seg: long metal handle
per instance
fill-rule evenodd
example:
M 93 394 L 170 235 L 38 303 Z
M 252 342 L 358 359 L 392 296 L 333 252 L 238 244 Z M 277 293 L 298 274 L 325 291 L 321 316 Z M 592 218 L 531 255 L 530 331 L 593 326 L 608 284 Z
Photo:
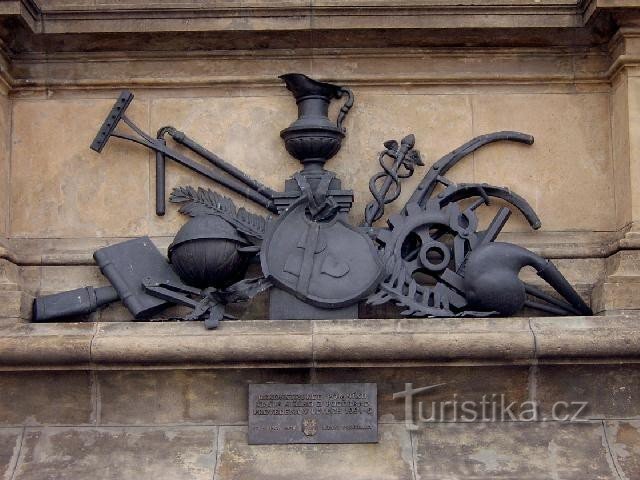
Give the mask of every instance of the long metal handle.
M 133 99 L 133 93 L 123 90 L 101 127 L 89 148 L 100 153 L 111 136 L 135 142 L 156 151 L 156 171 L 161 175 L 157 176 L 163 184 L 164 176 L 164 161 L 167 157 L 225 187 L 261 205 L 273 213 L 279 213 L 273 201 L 273 191 L 255 181 L 252 186 L 245 181 L 251 180 L 240 171 L 217 157 L 215 162 L 209 159 L 213 163 L 228 172 L 233 169 L 236 174 L 236 178 L 227 178 L 203 166 L 197 162 L 167 147 L 163 139 L 154 139 L 143 131 L 131 120 L 124 114 Z M 138 136 L 137 138 L 127 134 L 115 133 L 114 129 L 121 120 L 127 124 Z M 157 212 L 164 211 L 164 184 L 161 191 L 158 185 L 156 190 Z M 237 174 L 242 174 L 244 179 L 240 182 L 237 178 Z M 260 184 L 260 192 L 254 187 Z M 158 204 L 163 205 L 158 209 Z M 225 168 L 220 165 L 224 164 Z
M 175 141 L 183 145 L 207 160 L 211 163 L 253 189 L 262 195 L 272 200 L 276 192 L 258 181 L 250 177 L 239 169 L 225 161 L 187 136 L 182 132 L 174 129 L 167 131 Z
M 156 151 L 156 159 L 155 166 L 156 172 L 155 179 L 156 183 L 155 187 L 156 195 L 156 215 L 163 216 L 166 210 L 165 193 L 165 180 L 166 176 L 165 171 L 165 157 L 163 153 L 159 151 Z M 159 130 L 157 137 L 159 144 L 166 145 L 165 141 L 162 137 L 163 133 Z
M 510 141 L 522 143 L 529 145 L 533 144 L 534 140 L 533 136 L 519 132 L 509 131 L 502 131 L 476 137 L 455 150 L 446 155 L 437 161 L 426 174 L 406 204 L 413 203 L 423 206 L 430 197 L 437 185 L 438 176 L 442 176 L 463 158 L 480 148 L 488 144 L 499 141 Z
M 162 152 L 167 157 L 186 167 L 235 192 L 261 205 L 268 210 L 277 214 L 277 209 L 273 201 L 249 187 L 232 178 L 227 178 L 201 165 L 197 162 L 187 157 L 152 139 L 142 138 L 136 138 L 125 134 L 113 133 L 112 136 L 123 139 L 135 142 L 147 147 L 157 152 Z M 125 117 L 123 119 L 129 124 L 130 120 Z

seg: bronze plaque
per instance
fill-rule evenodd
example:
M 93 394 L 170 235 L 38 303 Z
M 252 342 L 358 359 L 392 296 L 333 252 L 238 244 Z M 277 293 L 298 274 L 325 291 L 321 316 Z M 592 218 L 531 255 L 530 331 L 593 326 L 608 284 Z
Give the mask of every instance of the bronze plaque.
M 378 443 L 377 422 L 377 385 L 372 383 L 342 383 L 340 384 L 257 384 L 249 385 L 248 444 L 329 443 Z

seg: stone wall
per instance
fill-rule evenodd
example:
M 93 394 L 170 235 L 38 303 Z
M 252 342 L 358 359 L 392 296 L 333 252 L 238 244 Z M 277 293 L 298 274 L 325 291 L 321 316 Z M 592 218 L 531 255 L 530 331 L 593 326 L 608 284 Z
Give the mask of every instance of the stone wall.
M 203 0 L 0 0 L 0 477 L 12 480 L 52 478 L 95 479 L 218 479 L 295 478 L 388 480 L 537 478 L 624 480 L 640 477 L 640 256 L 640 1 L 621 0 L 455 0 L 245 0 L 238 2 Z M 154 158 L 144 148 L 112 139 L 100 156 L 87 147 L 121 89 L 136 93 L 129 116 L 151 133 L 167 123 L 181 129 L 230 162 L 276 189 L 299 167 L 285 152 L 278 134 L 297 116 L 293 100 L 276 76 L 295 71 L 351 87 L 356 96 L 343 149 L 328 165 L 357 196 L 350 220 L 358 224 L 368 198 L 367 179 L 378 169 L 376 158 L 383 141 L 414 133 L 427 165 L 476 135 L 509 128 L 535 135 L 535 145 L 491 144 L 451 170 L 452 180 L 506 185 L 529 201 L 542 218 L 543 228 L 533 233 L 515 213 L 501 238 L 527 247 L 551 259 L 600 315 L 593 317 L 299 321 L 265 320 L 266 298 L 260 298 L 212 333 L 197 322 L 133 322 L 123 305 L 114 305 L 76 323 L 28 324 L 33 295 L 107 283 L 92 260 L 92 251 L 125 238 L 148 234 L 164 250 L 184 220 L 170 204 L 165 217 L 155 217 Z M 247 444 L 247 384 L 267 383 L 369 382 L 379 384 L 379 444 L 251 446 Z M 440 385 L 419 399 L 426 402 L 473 401 L 504 393 L 508 402 L 536 402 L 540 416 L 536 421 L 463 422 L 448 415 L 407 429 L 403 402 L 392 397 L 409 383 L 416 387 Z M 588 402 L 578 422 L 548 418 L 557 402 Z M 178 165 L 168 164 L 167 187 L 188 184 L 210 186 Z M 361 317 L 395 316 L 398 312 L 361 309 Z M 423 175 L 404 183 L 403 200 Z
M 638 133 L 635 128 L 638 88 L 635 60 L 638 47 L 634 8 L 616 4 L 612 11 L 595 2 L 503 2 L 480 14 L 473 1 L 451 10 L 441 2 L 400 2 L 388 7 L 369 2 L 323 3 L 288 2 L 240 8 L 202 2 L 179 3 L 174 6 L 51 1 L 35 7 L 30 2 L 4 1 L 6 82 L 0 148 L 11 150 L 0 171 L 7 185 L 1 219 L 8 259 L 21 267 L 21 289 L 31 295 L 104 282 L 92 263 L 91 252 L 100 246 L 147 233 L 164 249 L 185 219 L 170 205 L 166 217 L 155 216 L 153 157 L 146 149 L 113 138 L 100 156 L 87 148 L 120 89 L 127 88 L 137 94 L 129 115 L 150 133 L 169 123 L 202 142 L 206 147 L 276 190 L 300 165 L 285 152 L 278 132 L 295 118 L 295 103 L 276 75 L 294 70 L 351 87 L 357 101 L 346 122 L 348 133 L 342 151 L 328 164 L 355 193 L 356 202 L 349 218 L 357 224 L 370 197 L 366 181 L 378 168 L 376 157 L 383 141 L 413 133 L 428 164 L 476 135 L 508 129 L 535 135 L 534 146 L 503 144 L 486 147 L 457 165 L 449 177 L 457 181 L 484 182 L 507 186 L 530 202 L 542 219 L 543 229 L 533 233 L 520 215 L 513 215 L 501 238 L 524 245 L 554 260 L 598 312 L 635 308 L 632 282 L 616 295 L 606 276 L 620 258 L 635 262 L 633 252 L 615 257 L 617 250 L 637 248 Z M 214 186 L 181 167 L 169 164 L 167 187 L 187 184 Z M 388 213 L 400 207 L 422 176 L 419 172 L 405 184 L 402 198 Z M 127 313 L 117 307 L 107 309 L 102 320 L 120 318 Z M 482 213 L 486 224 L 499 204 Z M 192 19 L 186 24 L 179 19 L 181 10 Z
M 505 478 L 628 480 L 640 476 L 640 370 L 637 360 L 640 349 L 637 315 L 587 318 L 557 319 L 459 319 L 224 322 L 214 335 L 197 324 L 151 323 L 22 325 L 0 327 L 0 473 L 13 480 L 54 478 L 64 472 L 65 478 L 134 479 L 294 479 L 304 475 L 321 479 L 477 479 L 492 480 Z M 251 383 L 296 383 L 375 382 L 378 388 L 379 443 L 364 445 L 247 445 L 247 386 Z M 490 411 L 472 421 L 460 420 L 451 403 L 492 401 L 504 395 L 504 402 L 493 422 Z M 407 417 L 405 400 L 393 396 L 406 390 L 409 383 L 414 388 L 438 386 L 413 398 L 413 417 Z M 587 403 L 576 423 L 561 419 L 576 409 L 554 407 L 558 401 Z M 525 401 L 536 405 L 537 416 L 519 417 Z M 503 408 L 513 402 L 513 421 Z

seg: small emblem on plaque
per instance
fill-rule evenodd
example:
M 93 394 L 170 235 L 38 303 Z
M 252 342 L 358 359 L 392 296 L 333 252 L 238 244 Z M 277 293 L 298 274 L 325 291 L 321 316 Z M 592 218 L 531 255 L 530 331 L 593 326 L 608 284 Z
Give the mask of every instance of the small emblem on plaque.
M 314 436 L 317 432 L 317 420 L 315 419 L 303 419 L 303 432 L 305 436 L 310 436 L 308 437 Z

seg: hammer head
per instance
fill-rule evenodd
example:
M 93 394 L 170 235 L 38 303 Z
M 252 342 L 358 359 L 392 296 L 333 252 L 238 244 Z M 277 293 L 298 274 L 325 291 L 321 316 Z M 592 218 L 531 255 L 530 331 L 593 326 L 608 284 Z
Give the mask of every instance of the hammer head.
M 99 153 L 102 151 L 117 124 L 120 120 L 134 97 L 133 93 L 125 90 L 121 92 L 119 97 L 100 128 L 90 147 L 93 150 Z

